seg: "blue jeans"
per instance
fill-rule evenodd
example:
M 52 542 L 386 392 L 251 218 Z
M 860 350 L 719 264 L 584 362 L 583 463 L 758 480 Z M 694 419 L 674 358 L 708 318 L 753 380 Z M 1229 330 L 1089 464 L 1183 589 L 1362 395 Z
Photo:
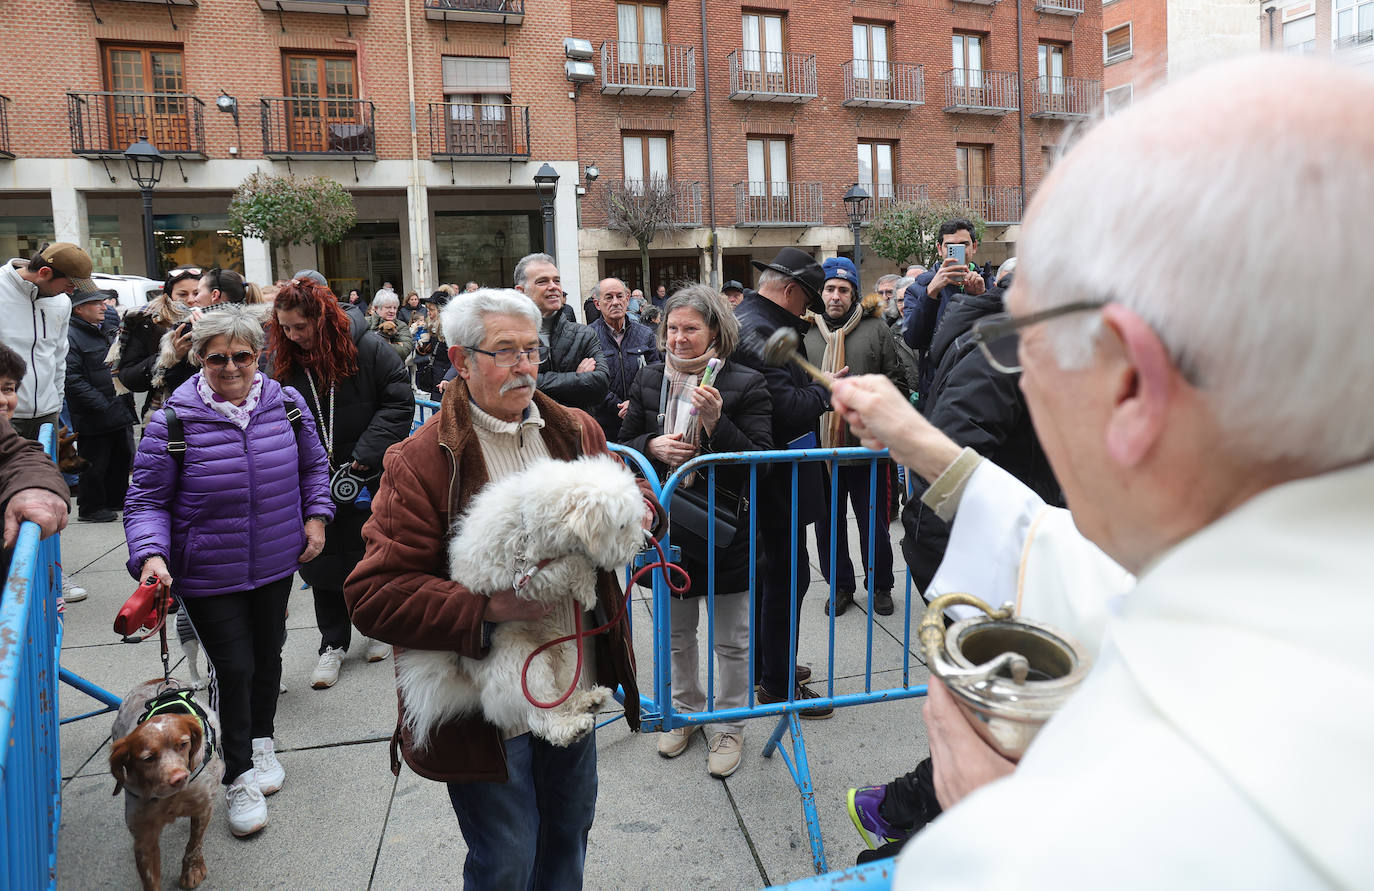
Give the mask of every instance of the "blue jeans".
M 465 891 L 533 891 L 537 889 L 581 889 L 587 841 L 594 816 L 597 788 L 595 732 L 566 748 L 556 747 L 527 733 L 504 742 L 509 780 L 504 783 L 449 783 L 448 792 L 469 850 L 463 872 Z

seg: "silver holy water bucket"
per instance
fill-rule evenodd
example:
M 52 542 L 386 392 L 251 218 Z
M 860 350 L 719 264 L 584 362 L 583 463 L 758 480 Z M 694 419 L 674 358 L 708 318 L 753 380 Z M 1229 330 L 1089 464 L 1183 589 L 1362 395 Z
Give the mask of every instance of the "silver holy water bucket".
M 951 593 L 938 597 L 929 604 L 918 631 L 929 669 L 947 686 L 979 734 L 1004 757 L 1018 761 L 1042 726 L 1072 694 L 1091 667 L 1091 657 L 1078 642 L 1052 626 L 1014 616 L 1011 603 L 995 610 L 971 594 Z M 987 615 L 961 620 L 946 629 L 943 620 L 944 609 L 961 603 L 981 610 Z

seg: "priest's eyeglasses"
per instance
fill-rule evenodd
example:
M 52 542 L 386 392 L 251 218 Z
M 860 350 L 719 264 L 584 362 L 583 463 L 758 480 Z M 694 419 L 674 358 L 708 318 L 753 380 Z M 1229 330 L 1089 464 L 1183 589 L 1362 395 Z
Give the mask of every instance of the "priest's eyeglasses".
M 1069 314 L 1099 309 L 1105 305 L 1106 301 L 1077 301 L 1015 318 L 1006 312 L 988 316 L 974 323 L 970 339 L 978 346 L 993 368 L 1004 373 L 1019 373 L 1022 369 L 1019 358 L 1019 331 L 1023 328 Z

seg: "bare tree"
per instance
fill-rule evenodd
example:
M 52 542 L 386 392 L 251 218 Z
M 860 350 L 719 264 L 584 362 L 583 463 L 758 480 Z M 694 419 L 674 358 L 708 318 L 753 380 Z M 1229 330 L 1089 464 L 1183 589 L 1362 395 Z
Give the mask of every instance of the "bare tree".
M 659 235 L 677 231 L 684 228 L 678 221 L 678 198 L 669 181 L 660 177 L 652 177 L 647 180 L 623 180 L 609 183 L 604 191 L 604 205 L 609 229 L 629 235 L 637 242 L 640 251 L 642 274 L 642 287 L 647 291 L 649 287 L 649 247 Z

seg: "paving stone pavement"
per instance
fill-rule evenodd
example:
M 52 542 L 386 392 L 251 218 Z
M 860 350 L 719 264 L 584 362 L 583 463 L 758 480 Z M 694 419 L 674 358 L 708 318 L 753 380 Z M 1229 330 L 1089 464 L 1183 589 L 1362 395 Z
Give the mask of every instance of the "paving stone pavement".
M 209 872 L 202 889 L 419 889 L 460 887 L 465 847 L 443 786 L 403 769 L 398 779 L 389 772 L 388 741 L 397 715 L 391 663 L 365 664 L 356 642 L 335 688 L 315 692 L 308 683 L 318 647 L 312 600 L 296 581 L 283 656 L 285 684 L 277 715 L 277 751 L 288 776 L 283 789 L 269 799 L 270 826 L 244 841 L 230 835 L 220 801 L 204 846 Z M 656 755 L 656 734 L 631 734 L 623 720 L 614 720 L 597 732 L 600 785 L 596 820 L 590 835 L 585 885 L 589 889 L 749 889 L 784 883 L 815 874 L 799 795 L 781 756 L 760 757 L 775 721 L 757 718 L 747 724 L 743 765 L 728 781 L 706 774 L 706 743 L 698 733 L 685 755 L 669 761 Z M 801 722 L 829 869 L 849 867 L 862 844 L 845 811 L 844 795 L 849 786 L 886 781 L 912 768 L 928 751 L 919 698 L 840 709 L 831 720 Z M 62 536 L 63 568 L 90 596 L 67 607 L 61 665 L 119 695 L 161 672 L 157 639 L 136 645 L 121 644 L 110 628 L 116 611 L 132 590 L 121 524 L 73 524 Z M 63 784 L 58 887 L 65 889 L 137 888 L 131 843 L 107 765 L 113 713 L 65 725 L 61 731 Z M 908 624 L 899 548 L 900 524 L 892 526 L 899 566 L 896 614 L 873 621 L 873 690 L 902 685 L 903 639 L 913 639 L 918 611 Z M 834 688 L 837 693 L 863 691 L 869 620 L 863 592 L 856 605 L 835 621 Z M 815 562 L 813 541 L 813 583 L 803 607 L 799 661 L 812 666 L 822 691 L 827 678 L 829 621 L 821 608 L 827 591 Z M 646 592 L 636 589 L 631 605 L 642 692 L 652 696 L 651 603 Z M 163 833 L 164 887 L 173 889 L 189 823 L 183 819 Z M 63 718 L 93 710 L 97 703 L 63 684 L 59 702 Z M 927 672 L 911 648 L 910 683 L 923 683 Z M 172 633 L 173 675 L 184 678 L 183 655 Z

